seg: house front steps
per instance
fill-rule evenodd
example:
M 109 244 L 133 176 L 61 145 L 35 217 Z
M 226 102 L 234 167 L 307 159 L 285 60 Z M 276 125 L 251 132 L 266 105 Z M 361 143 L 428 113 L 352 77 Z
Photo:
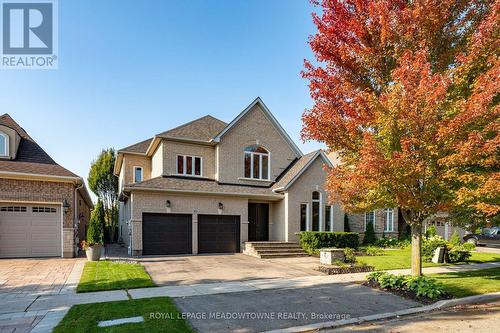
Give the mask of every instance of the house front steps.
M 245 242 L 243 254 L 263 259 L 283 258 L 298 257 L 305 257 L 309 255 L 296 243 L 290 242 L 268 241 L 263 242 Z

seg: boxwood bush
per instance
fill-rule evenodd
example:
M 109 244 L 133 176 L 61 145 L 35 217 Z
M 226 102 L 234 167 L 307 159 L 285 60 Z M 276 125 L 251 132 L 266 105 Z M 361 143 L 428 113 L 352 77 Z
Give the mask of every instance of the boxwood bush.
M 299 233 L 299 241 L 301 246 L 304 250 L 310 254 L 317 254 L 321 248 L 358 248 L 359 237 L 357 233 L 349 232 L 328 232 L 308 231 L 304 231 Z

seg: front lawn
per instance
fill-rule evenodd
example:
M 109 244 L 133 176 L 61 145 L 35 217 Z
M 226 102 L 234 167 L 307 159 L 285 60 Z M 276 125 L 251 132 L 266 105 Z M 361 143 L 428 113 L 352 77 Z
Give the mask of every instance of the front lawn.
M 471 271 L 456 272 L 448 273 L 434 274 L 429 276 L 437 280 L 444 288 L 446 292 L 456 297 L 463 297 L 500 291 L 500 267 Z
M 161 332 L 177 333 L 194 332 L 192 328 L 182 319 L 178 310 L 169 297 L 160 297 L 158 298 L 136 299 L 124 301 L 109 302 L 77 305 L 73 306 L 55 329 L 53 333 L 63 333 L 70 332 L 74 333 L 107 332 L 119 333 L 126 332 L 146 332 L 150 333 Z M 132 317 L 143 316 L 145 321 L 141 323 L 137 323 L 125 324 L 103 328 L 97 326 L 98 322 L 108 320 Z
M 384 250 L 382 255 L 376 256 L 359 256 L 357 258 L 360 263 L 364 263 L 370 266 L 374 266 L 376 270 L 385 270 L 409 268 L 411 267 L 411 248 L 404 249 Z M 471 257 L 468 263 L 480 263 L 500 261 L 500 254 L 476 252 L 471 252 Z M 437 264 L 430 262 L 423 262 L 424 267 L 440 266 L 444 264 Z
M 86 292 L 110 290 L 127 289 L 149 287 L 155 286 L 150 277 L 140 264 L 120 263 L 109 261 L 97 261 L 95 262 L 88 262 L 86 263 L 79 283 L 77 287 L 77 292 Z

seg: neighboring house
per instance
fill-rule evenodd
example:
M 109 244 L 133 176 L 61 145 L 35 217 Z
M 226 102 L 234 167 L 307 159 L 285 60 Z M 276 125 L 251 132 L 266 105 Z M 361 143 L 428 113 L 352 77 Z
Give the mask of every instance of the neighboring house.
M 78 241 L 85 237 L 85 227 L 89 217 L 92 201 L 81 178 L 56 163 L 8 114 L 0 115 L 0 257 L 47 257 L 51 256 L 66 257 L 72 257 L 77 253 Z
M 453 225 L 449 216 L 448 212 L 438 212 L 433 216 L 429 218 L 424 221 L 424 230 L 426 233 L 428 226 L 434 225 L 436 229 L 436 234 L 440 236 L 446 240 L 450 240 L 452 235 L 456 232 L 459 236 L 461 241 L 468 232 L 464 229 Z
M 321 149 L 304 156 L 261 100 L 259 97 L 228 124 L 211 116 L 205 116 L 118 151 L 114 172 L 118 176 L 121 201 L 120 210 L 120 237 L 128 246 L 132 255 L 219 253 L 241 252 L 245 241 L 297 241 L 297 233 L 302 230 L 343 231 L 343 213 L 338 205 L 330 204 L 324 188 L 326 174 L 324 167 L 331 167 L 330 161 Z
M 384 236 L 394 238 L 399 238 L 400 235 L 399 216 L 397 208 L 387 208 L 367 212 L 363 214 L 348 214 L 350 232 L 356 232 L 360 234 L 360 238 L 362 241 L 368 223 L 373 223 L 375 234 L 378 239 Z

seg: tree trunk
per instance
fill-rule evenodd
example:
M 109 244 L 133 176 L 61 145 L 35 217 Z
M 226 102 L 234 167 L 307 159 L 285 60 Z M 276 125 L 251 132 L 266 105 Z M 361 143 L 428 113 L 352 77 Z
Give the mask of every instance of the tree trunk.
M 411 229 L 412 235 L 411 258 L 411 270 L 413 276 L 422 276 L 422 255 L 421 251 L 422 237 L 422 224 L 412 224 Z

